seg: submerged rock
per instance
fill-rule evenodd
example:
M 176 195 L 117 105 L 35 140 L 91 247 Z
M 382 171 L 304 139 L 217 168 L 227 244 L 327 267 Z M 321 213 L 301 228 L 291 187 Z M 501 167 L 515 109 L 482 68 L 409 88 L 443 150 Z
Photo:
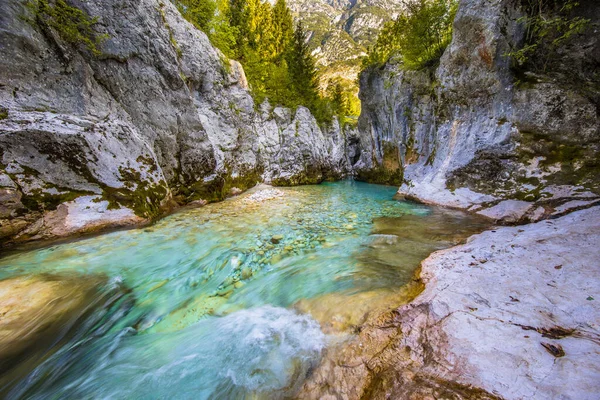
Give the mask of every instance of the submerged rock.
M 284 238 L 284 236 L 282 235 L 275 235 L 271 237 L 271 242 L 274 244 L 279 244 Z
M 107 305 L 106 301 L 111 294 L 112 290 L 106 290 L 107 279 L 97 276 L 24 276 L 0 281 L 0 386 L 4 391 L 13 384 L 11 377 L 25 375 L 70 338 L 92 312 Z

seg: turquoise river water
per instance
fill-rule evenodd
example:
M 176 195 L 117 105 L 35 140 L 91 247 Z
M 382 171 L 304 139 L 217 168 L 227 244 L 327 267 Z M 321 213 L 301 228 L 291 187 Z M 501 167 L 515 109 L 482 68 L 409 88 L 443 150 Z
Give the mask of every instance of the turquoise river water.
M 122 231 L 0 258 L 0 280 L 26 276 L 65 276 L 86 281 L 102 278 L 101 296 L 64 340 L 55 344 L 43 359 L 1 383 L 7 398 L 50 399 L 154 399 L 171 398 L 194 399 L 283 398 L 293 396 L 313 367 L 317 366 L 323 350 L 362 318 L 369 308 L 390 300 L 412 278 L 419 263 L 433 251 L 452 246 L 485 227 L 485 223 L 461 213 L 392 199 L 397 188 L 345 181 L 314 186 L 275 189 L 284 195 L 263 201 L 254 201 L 255 195 L 270 189 L 260 187 L 234 199 L 174 214 L 145 229 Z

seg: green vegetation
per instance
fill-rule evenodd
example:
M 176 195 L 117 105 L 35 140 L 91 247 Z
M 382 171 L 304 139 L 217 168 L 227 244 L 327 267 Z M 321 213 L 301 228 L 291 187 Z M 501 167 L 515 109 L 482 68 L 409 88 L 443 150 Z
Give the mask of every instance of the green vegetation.
M 575 35 L 581 33 L 588 27 L 590 20 L 577 16 L 572 16 L 572 10 L 580 5 L 576 0 L 521 0 L 526 15 L 519 20 L 525 23 L 526 28 L 526 36 L 522 47 L 506 54 L 520 67 L 528 66 L 532 71 L 545 72 L 549 62 L 556 54 L 557 48 Z
M 327 96 L 331 101 L 331 105 L 334 113 L 339 116 L 344 116 L 340 122 L 350 123 L 351 122 L 356 122 L 356 118 L 352 118 L 347 116 L 357 116 L 360 114 L 361 106 L 357 91 L 358 91 L 355 83 L 346 79 L 340 78 L 329 79 L 327 87 Z
M 364 61 L 363 66 L 382 65 L 392 58 L 399 58 L 404 68 L 413 70 L 436 65 L 452 37 L 452 25 L 457 8 L 458 0 L 412 0 L 406 4 L 406 11 L 395 20 L 386 24 L 380 34 L 376 44 L 371 50 L 369 55 Z
M 209 29 L 211 22 L 216 10 L 217 4 L 212 0 L 178 0 L 174 2 L 182 15 L 185 18 L 192 23 L 199 29 L 205 31 Z
M 41 26 L 45 28 L 50 28 L 57 32 L 62 39 L 71 44 L 84 47 L 95 55 L 99 55 L 101 53 L 98 47 L 107 37 L 107 35 L 99 35 L 95 33 L 92 27 L 97 23 L 97 17 L 90 18 L 90 16 L 78 8 L 70 6 L 63 0 L 57 0 L 53 1 L 45 0 L 29 0 L 26 4 L 33 12 L 35 16 L 35 21 Z
M 344 109 L 320 94 L 317 83 L 317 70 L 307 42 L 307 35 L 302 24 L 294 25 L 290 10 L 284 0 L 277 0 L 273 7 L 269 2 L 258 0 L 177 0 L 176 5 L 185 18 L 208 35 L 212 43 L 228 57 L 239 61 L 243 64 L 254 98 L 258 105 L 268 99 L 271 104 L 295 108 L 301 105 L 308 107 L 320 123 L 329 123 L 336 111 Z

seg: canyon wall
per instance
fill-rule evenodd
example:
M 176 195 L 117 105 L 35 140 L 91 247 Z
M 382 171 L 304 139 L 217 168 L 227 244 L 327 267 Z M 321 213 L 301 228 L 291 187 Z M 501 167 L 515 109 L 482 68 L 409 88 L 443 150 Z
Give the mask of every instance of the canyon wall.
M 561 215 L 571 210 L 595 204 L 600 193 L 600 74 L 600 40 L 597 34 L 600 24 L 600 4 L 590 0 L 582 1 L 575 12 L 591 20 L 588 29 L 562 45 L 543 73 L 520 70 L 513 67 L 507 53 L 521 46 L 524 39 L 523 12 L 518 1 L 508 0 L 462 0 L 455 21 L 452 41 L 434 71 L 405 71 L 397 62 L 366 70 L 361 77 L 362 114 L 359 121 L 360 138 L 359 155 L 354 158 L 357 175 L 361 180 L 400 185 L 400 194 L 428 203 L 471 210 L 499 221 L 523 222 Z
M 0 178 L 0 244 L 59 237 L 102 228 L 145 223 L 177 206 L 194 202 L 215 201 L 262 181 L 282 185 L 305 184 L 343 176 L 348 171 L 346 139 L 338 124 L 322 129 L 306 107 L 293 111 L 264 104 L 258 107 L 251 96 L 241 64 L 227 59 L 211 45 L 206 35 L 184 20 L 172 3 L 155 0 L 86 2 L 73 0 L 68 3 L 97 19 L 92 29 L 99 35 L 107 35 L 96 56 L 85 45 L 66 42 L 60 32 L 36 18 L 35 10 L 22 1 L 8 0 L 0 4 Z

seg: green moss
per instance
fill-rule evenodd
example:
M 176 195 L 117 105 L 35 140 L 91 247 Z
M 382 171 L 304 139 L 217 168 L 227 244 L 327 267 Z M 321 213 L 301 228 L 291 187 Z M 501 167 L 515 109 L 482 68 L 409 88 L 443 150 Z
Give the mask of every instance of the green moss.
M 289 178 L 278 178 L 274 179 L 271 183 L 275 186 L 287 187 L 307 185 L 312 185 L 319 184 L 323 182 L 328 179 L 328 174 L 320 168 L 316 167 L 306 167 L 302 173 L 293 176 Z
M 477 192 L 489 194 L 495 194 L 498 190 L 502 190 L 504 185 L 509 185 L 512 183 L 503 178 L 506 176 L 512 176 L 512 171 L 508 169 L 505 155 L 487 151 L 478 151 L 470 162 L 466 165 L 453 171 L 447 178 L 446 185 L 449 190 L 453 191 L 460 187 L 466 187 Z
M 231 172 L 218 176 L 214 179 L 208 182 L 200 181 L 190 186 L 190 188 L 180 188 L 180 192 L 185 198 L 186 202 L 191 202 L 197 200 L 204 200 L 210 202 L 216 202 L 224 200 L 229 194 L 233 188 L 237 188 L 243 191 L 253 187 L 262 180 L 261 176 L 264 171 L 260 168 L 249 170 L 243 170 L 234 177 Z M 233 168 L 227 168 L 230 170 Z
M 131 168 L 120 167 L 119 170 L 124 186 L 123 188 L 114 188 L 106 186 L 103 187 L 103 199 L 109 202 L 109 209 L 117 209 L 123 207 L 133 210 L 136 215 L 143 218 L 154 218 L 158 216 L 162 213 L 161 205 L 168 193 L 168 189 L 161 184 L 154 184 L 142 179 L 140 171 L 135 170 Z
M 61 38 L 66 42 L 78 46 L 83 46 L 93 54 L 98 55 L 102 54 L 98 47 L 107 39 L 108 35 L 99 35 L 93 30 L 93 26 L 99 21 L 97 17 L 92 18 L 85 12 L 75 7 L 69 6 L 65 0 L 56 0 L 51 3 L 47 0 L 29 0 L 26 4 L 28 8 L 33 11 L 37 24 L 46 29 L 50 28 L 58 33 Z
M 51 186 L 61 193 L 57 194 L 51 194 L 46 192 L 42 189 L 36 189 L 30 194 L 24 194 L 21 200 L 22 204 L 28 209 L 34 211 L 52 211 L 57 209 L 60 204 L 72 201 L 83 196 L 94 195 L 94 192 L 73 190 L 68 188 L 63 188 Z
M 404 169 L 400 162 L 399 151 L 397 147 L 391 143 L 384 142 L 383 147 L 383 161 L 380 166 L 374 159 L 374 164 L 376 167 L 369 169 L 357 171 L 356 179 L 362 181 L 379 184 L 399 186 L 402 184 L 404 177 Z
M 43 188 L 37 188 L 27 192 L 21 189 L 20 190 L 23 194 L 21 202 L 26 208 L 32 211 L 39 211 L 39 212 L 56 210 L 60 204 L 72 201 L 79 197 L 94 194 L 93 192 L 87 191 L 75 190 L 50 184 L 46 184 Z M 32 168 L 26 166 L 20 165 L 23 172 L 16 174 L 8 174 L 11 179 L 17 183 L 21 181 L 32 183 L 34 178 L 41 180 L 39 172 Z M 59 193 L 53 194 L 48 191 L 52 188 Z
M 0 120 L 3 120 L 8 118 L 8 109 L 3 107 L 0 107 Z
M 559 185 L 579 185 L 596 193 L 600 193 L 600 161 L 597 156 L 599 144 L 590 143 L 581 144 L 561 142 L 555 139 L 550 140 L 546 135 L 529 132 L 521 132 L 519 152 L 519 161 L 525 164 L 538 157 L 542 157 L 539 164 L 539 168 L 544 171 L 549 171 L 553 168 L 560 167 L 560 169 L 545 178 L 549 183 Z
M 164 8 L 165 5 L 161 2 L 159 5 L 158 10 L 161 16 L 163 23 L 169 34 L 169 40 L 172 46 L 176 53 L 178 61 L 182 58 L 183 54 L 183 53 L 178 43 L 175 38 L 172 30 L 170 26 L 167 22 L 165 13 Z M 184 81 L 185 83 L 185 78 Z
M 433 162 L 434 163 L 437 151 L 437 141 L 425 163 L 426 166 L 433 166 Z

